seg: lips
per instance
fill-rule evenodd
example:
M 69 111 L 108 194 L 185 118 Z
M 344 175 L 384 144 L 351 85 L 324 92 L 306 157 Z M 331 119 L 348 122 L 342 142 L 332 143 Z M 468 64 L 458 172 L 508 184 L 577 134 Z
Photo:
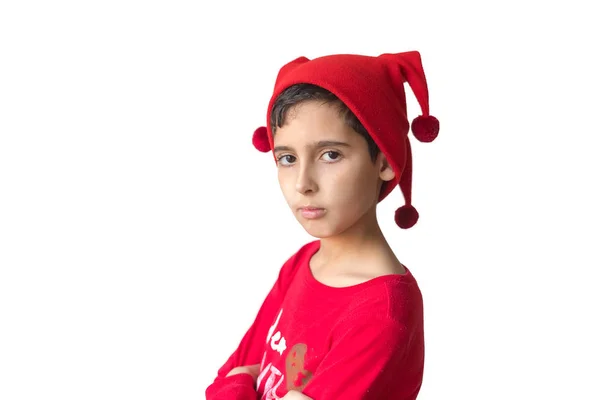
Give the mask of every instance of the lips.
M 325 209 L 323 208 L 311 206 L 305 206 L 307 207 L 303 207 L 299 208 L 299 211 L 304 218 L 309 219 L 316 219 L 320 218 L 325 215 Z

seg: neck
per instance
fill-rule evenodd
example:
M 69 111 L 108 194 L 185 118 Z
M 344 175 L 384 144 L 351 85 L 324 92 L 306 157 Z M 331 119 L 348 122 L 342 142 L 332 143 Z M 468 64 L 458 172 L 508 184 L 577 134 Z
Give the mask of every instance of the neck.
M 342 233 L 332 237 L 324 238 L 320 240 L 319 258 L 323 264 L 336 263 L 345 260 L 362 258 L 372 250 L 384 247 L 389 248 L 388 244 L 381 230 L 377 221 L 375 208 L 374 207 L 351 227 Z

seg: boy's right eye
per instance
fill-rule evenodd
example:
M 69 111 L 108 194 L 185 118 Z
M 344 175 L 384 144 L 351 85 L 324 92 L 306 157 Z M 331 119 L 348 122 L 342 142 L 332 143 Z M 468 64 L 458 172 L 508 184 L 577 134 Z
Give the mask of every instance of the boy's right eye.
M 294 163 L 296 159 L 297 158 L 293 156 L 288 154 L 287 155 L 283 155 L 279 157 L 278 158 L 278 163 L 283 166 L 288 166 Z

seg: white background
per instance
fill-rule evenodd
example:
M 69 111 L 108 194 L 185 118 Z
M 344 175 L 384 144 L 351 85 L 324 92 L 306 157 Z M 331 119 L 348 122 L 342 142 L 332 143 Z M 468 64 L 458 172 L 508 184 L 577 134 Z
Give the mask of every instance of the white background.
M 424 295 L 427 357 L 421 399 L 600 399 L 599 293 L 598 96 L 598 15 L 582 2 L 561 2 L 369 1 L 358 6 L 336 1 L 269 2 L 131 1 L 12 1 L 0 4 L 0 399 L 199 399 L 250 323 L 285 259 L 311 239 L 294 220 L 280 192 L 270 156 L 255 151 L 251 144 L 252 130 L 265 123 L 266 107 L 279 67 L 302 54 L 310 58 L 332 53 L 378 54 L 419 49 L 430 85 L 431 113 L 441 120 L 440 137 L 430 145 L 414 142 L 414 203 L 422 216 L 416 227 L 402 232 L 393 222 L 393 211 L 404 202 L 398 189 L 380 205 L 381 225 L 399 257 L 417 277 Z M 414 119 L 420 111 L 407 85 L 409 115 Z

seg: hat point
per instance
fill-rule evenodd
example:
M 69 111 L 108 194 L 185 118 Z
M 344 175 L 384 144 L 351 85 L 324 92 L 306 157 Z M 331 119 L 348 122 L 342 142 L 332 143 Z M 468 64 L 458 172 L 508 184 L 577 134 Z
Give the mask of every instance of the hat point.
M 252 138 L 252 142 L 255 148 L 260 151 L 265 153 L 271 150 L 269 141 L 268 136 L 267 127 L 261 126 L 255 130 Z
M 412 122 L 411 127 L 413 134 L 418 141 L 425 142 L 431 142 L 437 138 L 439 131 L 439 122 L 436 117 L 430 116 L 419 116 L 415 118 Z

